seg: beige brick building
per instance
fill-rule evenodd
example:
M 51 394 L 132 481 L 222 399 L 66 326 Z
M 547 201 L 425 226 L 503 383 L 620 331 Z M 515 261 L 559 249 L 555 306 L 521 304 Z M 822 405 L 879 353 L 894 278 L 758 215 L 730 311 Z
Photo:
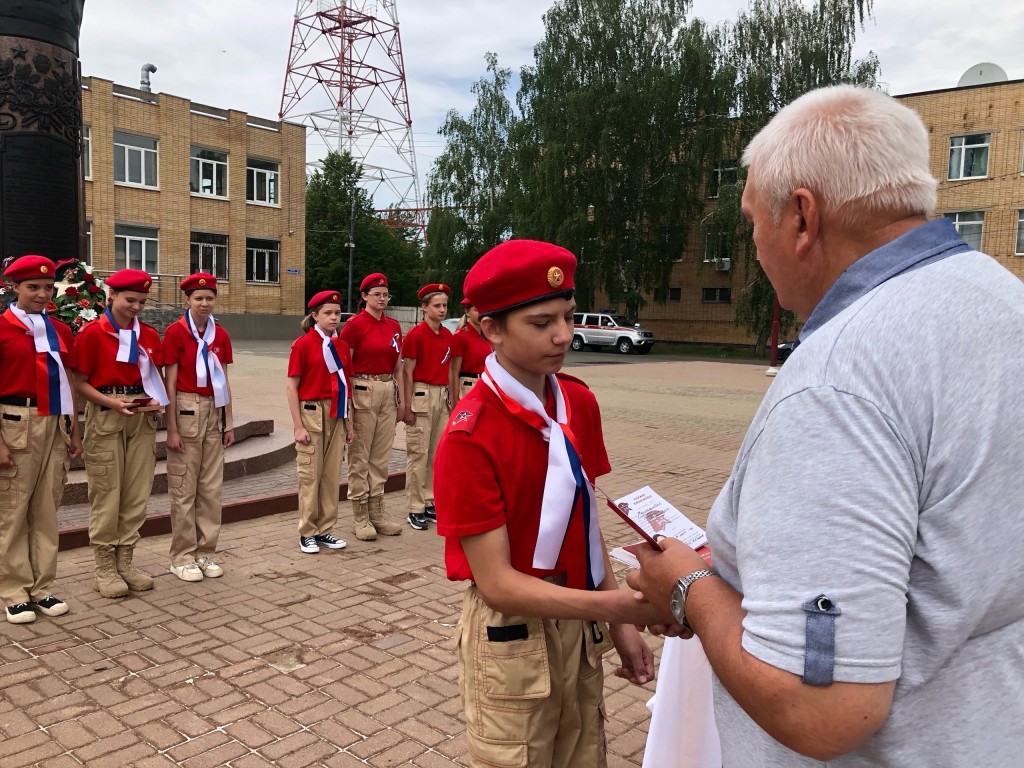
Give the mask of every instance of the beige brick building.
M 300 125 L 262 119 L 243 112 L 207 106 L 168 94 L 147 92 L 93 77 L 83 79 L 85 194 L 89 257 L 98 275 L 124 267 L 144 268 L 157 278 L 149 304 L 178 305 L 180 277 L 199 270 L 215 273 L 219 278 L 218 315 L 300 316 L 304 309 L 305 128 Z

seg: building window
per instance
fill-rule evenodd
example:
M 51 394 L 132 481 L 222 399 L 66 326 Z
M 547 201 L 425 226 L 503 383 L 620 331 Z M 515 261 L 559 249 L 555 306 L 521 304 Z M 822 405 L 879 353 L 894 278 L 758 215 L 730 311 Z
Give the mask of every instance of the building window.
M 157 187 L 157 141 L 146 137 L 114 131 L 114 166 L 115 182 L 140 186 Z
M 190 248 L 190 273 L 205 272 L 215 275 L 219 280 L 228 280 L 228 236 L 201 232 L 192 232 Z
M 731 287 L 706 287 L 702 289 L 702 303 L 731 303 Z
M 667 300 L 671 302 L 680 302 L 682 297 L 682 291 L 681 287 L 669 287 L 668 289 Z
M 227 153 L 218 151 L 192 147 L 190 162 L 190 191 L 195 194 L 219 197 L 227 197 L 227 180 L 228 168 L 227 161 L 228 157 Z
M 86 249 L 84 256 L 85 264 L 88 265 L 92 265 L 92 255 L 93 251 L 92 242 L 92 221 L 86 221 L 85 227 Z
M 1024 210 L 1018 210 L 1018 216 L 1016 246 L 1015 254 L 1019 255 L 1024 255 Z
M 158 229 L 124 225 L 115 225 L 115 270 L 127 268 L 139 269 L 152 273 L 158 272 Z
M 724 232 L 707 232 L 705 235 L 705 243 L 704 262 L 709 263 L 730 257 L 730 242 L 728 233 Z
M 246 281 L 254 283 L 279 283 L 280 259 L 280 245 L 278 241 L 247 238 L 246 243 Z
M 249 158 L 247 162 L 246 197 L 247 201 L 272 205 L 279 205 L 279 163 L 263 161 Z
M 82 155 L 83 175 L 85 179 L 92 179 L 91 168 L 91 126 L 83 126 L 82 133 Z
M 952 180 L 987 177 L 990 134 L 975 134 L 971 135 L 950 137 L 948 180 Z
M 706 196 L 709 198 L 718 198 L 722 186 L 737 184 L 738 180 L 736 162 L 735 158 L 726 160 L 721 160 L 716 168 L 712 169 L 706 187 Z
M 948 213 L 944 215 L 953 222 L 961 238 L 974 250 L 981 251 L 984 214 L 981 210 L 962 212 Z

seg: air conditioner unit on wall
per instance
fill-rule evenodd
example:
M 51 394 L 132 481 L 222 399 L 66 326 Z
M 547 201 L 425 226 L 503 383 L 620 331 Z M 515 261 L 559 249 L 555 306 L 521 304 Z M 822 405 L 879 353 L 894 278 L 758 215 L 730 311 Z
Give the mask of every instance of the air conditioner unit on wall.
M 731 258 L 718 258 L 714 260 L 715 269 L 722 272 L 729 271 L 731 267 Z

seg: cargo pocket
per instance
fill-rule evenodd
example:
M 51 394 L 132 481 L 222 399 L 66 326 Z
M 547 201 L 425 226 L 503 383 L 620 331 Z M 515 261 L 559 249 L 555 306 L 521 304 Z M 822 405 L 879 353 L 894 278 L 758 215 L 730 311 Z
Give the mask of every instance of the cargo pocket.
M 88 443 L 91 437 L 109 435 L 119 432 L 122 428 L 124 417 L 114 410 L 104 409 L 93 403 L 89 403 L 86 408 L 85 436 L 84 441 Z
M 85 452 L 85 464 L 88 483 L 90 488 L 100 491 L 110 491 L 113 487 L 112 479 L 114 470 L 113 463 L 114 457 L 112 452 L 97 451 L 93 453 Z
M 426 388 L 414 387 L 412 402 L 410 406 L 413 413 L 420 414 L 425 414 L 429 412 L 429 393 Z
M 526 741 L 512 741 L 491 739 L 476 735 L 471 728 L 467 728 L 466 735 L 469 748 L 474 760 L 474 765 L 494 766 L 496 768 L 525 768 L 528 764 L 528 747 Z
M 199 417 L 195 408 L 179 408 L 176 412 L 176 420 L 178 432 L 182 438 L 193 439 L 197 437 L 199 433 Z
M 23 451 L 28 447 L 29 423 L 30 416 L 27 409 L 18 409 L 21 413 L 5 407 L 0 407 L 0 432 L 7 447 L 12 451 Z
M 368 384 L 356 383 L 352 387 L 352 407 L 356 410 L 369 410 L 372 405 L 372 393 Z
M 184 487 L 188 471 L 188 467 L 183 458 L 179 461 L 167 461 L 166 466 L 168 489 L 170 491 L 176 491 Z
M 613 643 L 608 624 L 604 622 L 583 621 L 583 629 L 585 656 L 591 670 L 581 669 L 580 676 L 585 676 L 602 669 L 602 656 L 613 647 Z
M 295 443 L 296 455 L 296 461 L 297 473 L 300 481 L 304 481 L 317 482 L 317 475 L 314 462 L 315 458 L 316 446 L 312 443 L 309 444 Z
M 14 511 L 18 506 L 20 502 L 18 490 L 19 486 L 17 481 L 18 467 L 16 463 L 12 466 L 6 467 L 0 467 L 0 512 L 8 513 Z
M 300 414 L 303 427 L 310 433 L 321 433 L 323 430 L 323 408 L 319 402 L 309 401 L 300 403 Z

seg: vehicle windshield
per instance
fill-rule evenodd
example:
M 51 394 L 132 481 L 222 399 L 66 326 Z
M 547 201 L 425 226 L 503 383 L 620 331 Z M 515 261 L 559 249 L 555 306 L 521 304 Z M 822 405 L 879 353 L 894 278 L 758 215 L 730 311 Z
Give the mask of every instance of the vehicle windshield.
M 634 325 L 628 319 L 622 316 L 616 315 L 612 315 L 611 318 L 615 325 L 621 327 L 631 327 Z

